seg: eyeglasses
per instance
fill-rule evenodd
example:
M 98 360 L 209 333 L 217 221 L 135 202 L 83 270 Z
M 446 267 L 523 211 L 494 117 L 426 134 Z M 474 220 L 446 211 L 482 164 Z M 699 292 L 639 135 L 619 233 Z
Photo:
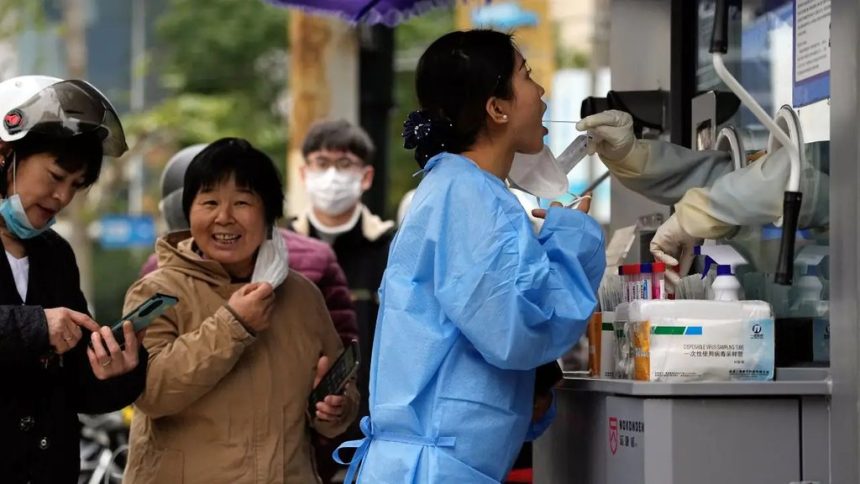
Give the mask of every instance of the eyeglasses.
M 347 170 L 352 168 L 362 166 L 363 161 L 345 156 L 334 159 L 323 156 L 314 156 L 307 159 L 308 163 L 312 168 L 324 171 L 334 166 L 339 171 Z

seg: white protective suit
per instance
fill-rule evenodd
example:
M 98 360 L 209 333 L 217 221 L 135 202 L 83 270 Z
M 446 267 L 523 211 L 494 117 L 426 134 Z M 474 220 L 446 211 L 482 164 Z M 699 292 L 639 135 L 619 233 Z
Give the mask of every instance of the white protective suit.
M 783 195 L 790 172 L 789 155 L 784 149 L 780 149 L 736 171 L 730 154 L 722 151 L 694 151 L 666 142 L 651 140 L 636 140 L 633 135 L 633 123 L 629 114 L 617 111 L 608 111 L 584 118 L 577 126 L 579 131 L 591 130 L 599 140 L 591 145 L 614 176 L 626 187 L 658 203 L 675 206 L 676 213 L 659 229 L 652 242 L 651 250 L 657 258 L 675 266 L 677 258 L 699 240 L 731 237 L 740 226 L 761 225 L 776 221 L 782 214 Z M 803 196 L 799 228 L 829 226 L 829 175 L 804 161 L 801 166 L 801 189 Z

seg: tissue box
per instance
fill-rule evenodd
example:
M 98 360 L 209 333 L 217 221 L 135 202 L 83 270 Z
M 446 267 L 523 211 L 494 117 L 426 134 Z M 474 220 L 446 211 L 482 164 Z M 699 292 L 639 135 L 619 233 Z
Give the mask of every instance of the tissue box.
M 726 302 L 702 300 L 643 300 L 631 302 L 629 310 L 629 322 L 633 353 L 634 379 L 645 381 L 676 382 L 705 381 L 753 381 L 772 380 L 774 373 L 774 322 L 772 310 L 767 302 L 759 301 Z

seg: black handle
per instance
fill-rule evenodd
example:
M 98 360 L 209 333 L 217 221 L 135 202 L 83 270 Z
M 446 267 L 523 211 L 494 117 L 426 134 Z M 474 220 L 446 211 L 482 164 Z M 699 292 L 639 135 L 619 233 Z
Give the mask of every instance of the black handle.
M 710 53 L 727 53 L 728 47 L 728 11 L 729 9 L 728 0 L 716 0 L 715 5 L 713 30 L 711 42 Z
M 791 285 L 793 278 L 794 252 L 796 231 L 797 231 L 800 211 L 802 202 L 802 193 L 786 191 L 784 194 L 782 235 L 779 254 L 775 276 L 775 283 L 781 285 Z

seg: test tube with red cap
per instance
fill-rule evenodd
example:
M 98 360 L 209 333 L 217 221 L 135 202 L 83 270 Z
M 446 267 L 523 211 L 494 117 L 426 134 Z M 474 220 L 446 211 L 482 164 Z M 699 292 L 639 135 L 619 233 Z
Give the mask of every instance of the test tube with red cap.
M 656 262 L 652 264 L 652 287 L 653 299 L 667 299 L 667 295 L 665 285 L 665 279 L 666 265 L 662 262 Z
M 627 277 L 627 287 L 631 302 L 637 299 L 641 299 L 640 268 L 639 264 L 628 264 L 624 266 L 624 272 Z
M 621 280 L 622 298 L 622 302 L 630 302 L 629 295 L 627 290 L 626 277 L 623 265 L 618 265 L 618 274 Z

